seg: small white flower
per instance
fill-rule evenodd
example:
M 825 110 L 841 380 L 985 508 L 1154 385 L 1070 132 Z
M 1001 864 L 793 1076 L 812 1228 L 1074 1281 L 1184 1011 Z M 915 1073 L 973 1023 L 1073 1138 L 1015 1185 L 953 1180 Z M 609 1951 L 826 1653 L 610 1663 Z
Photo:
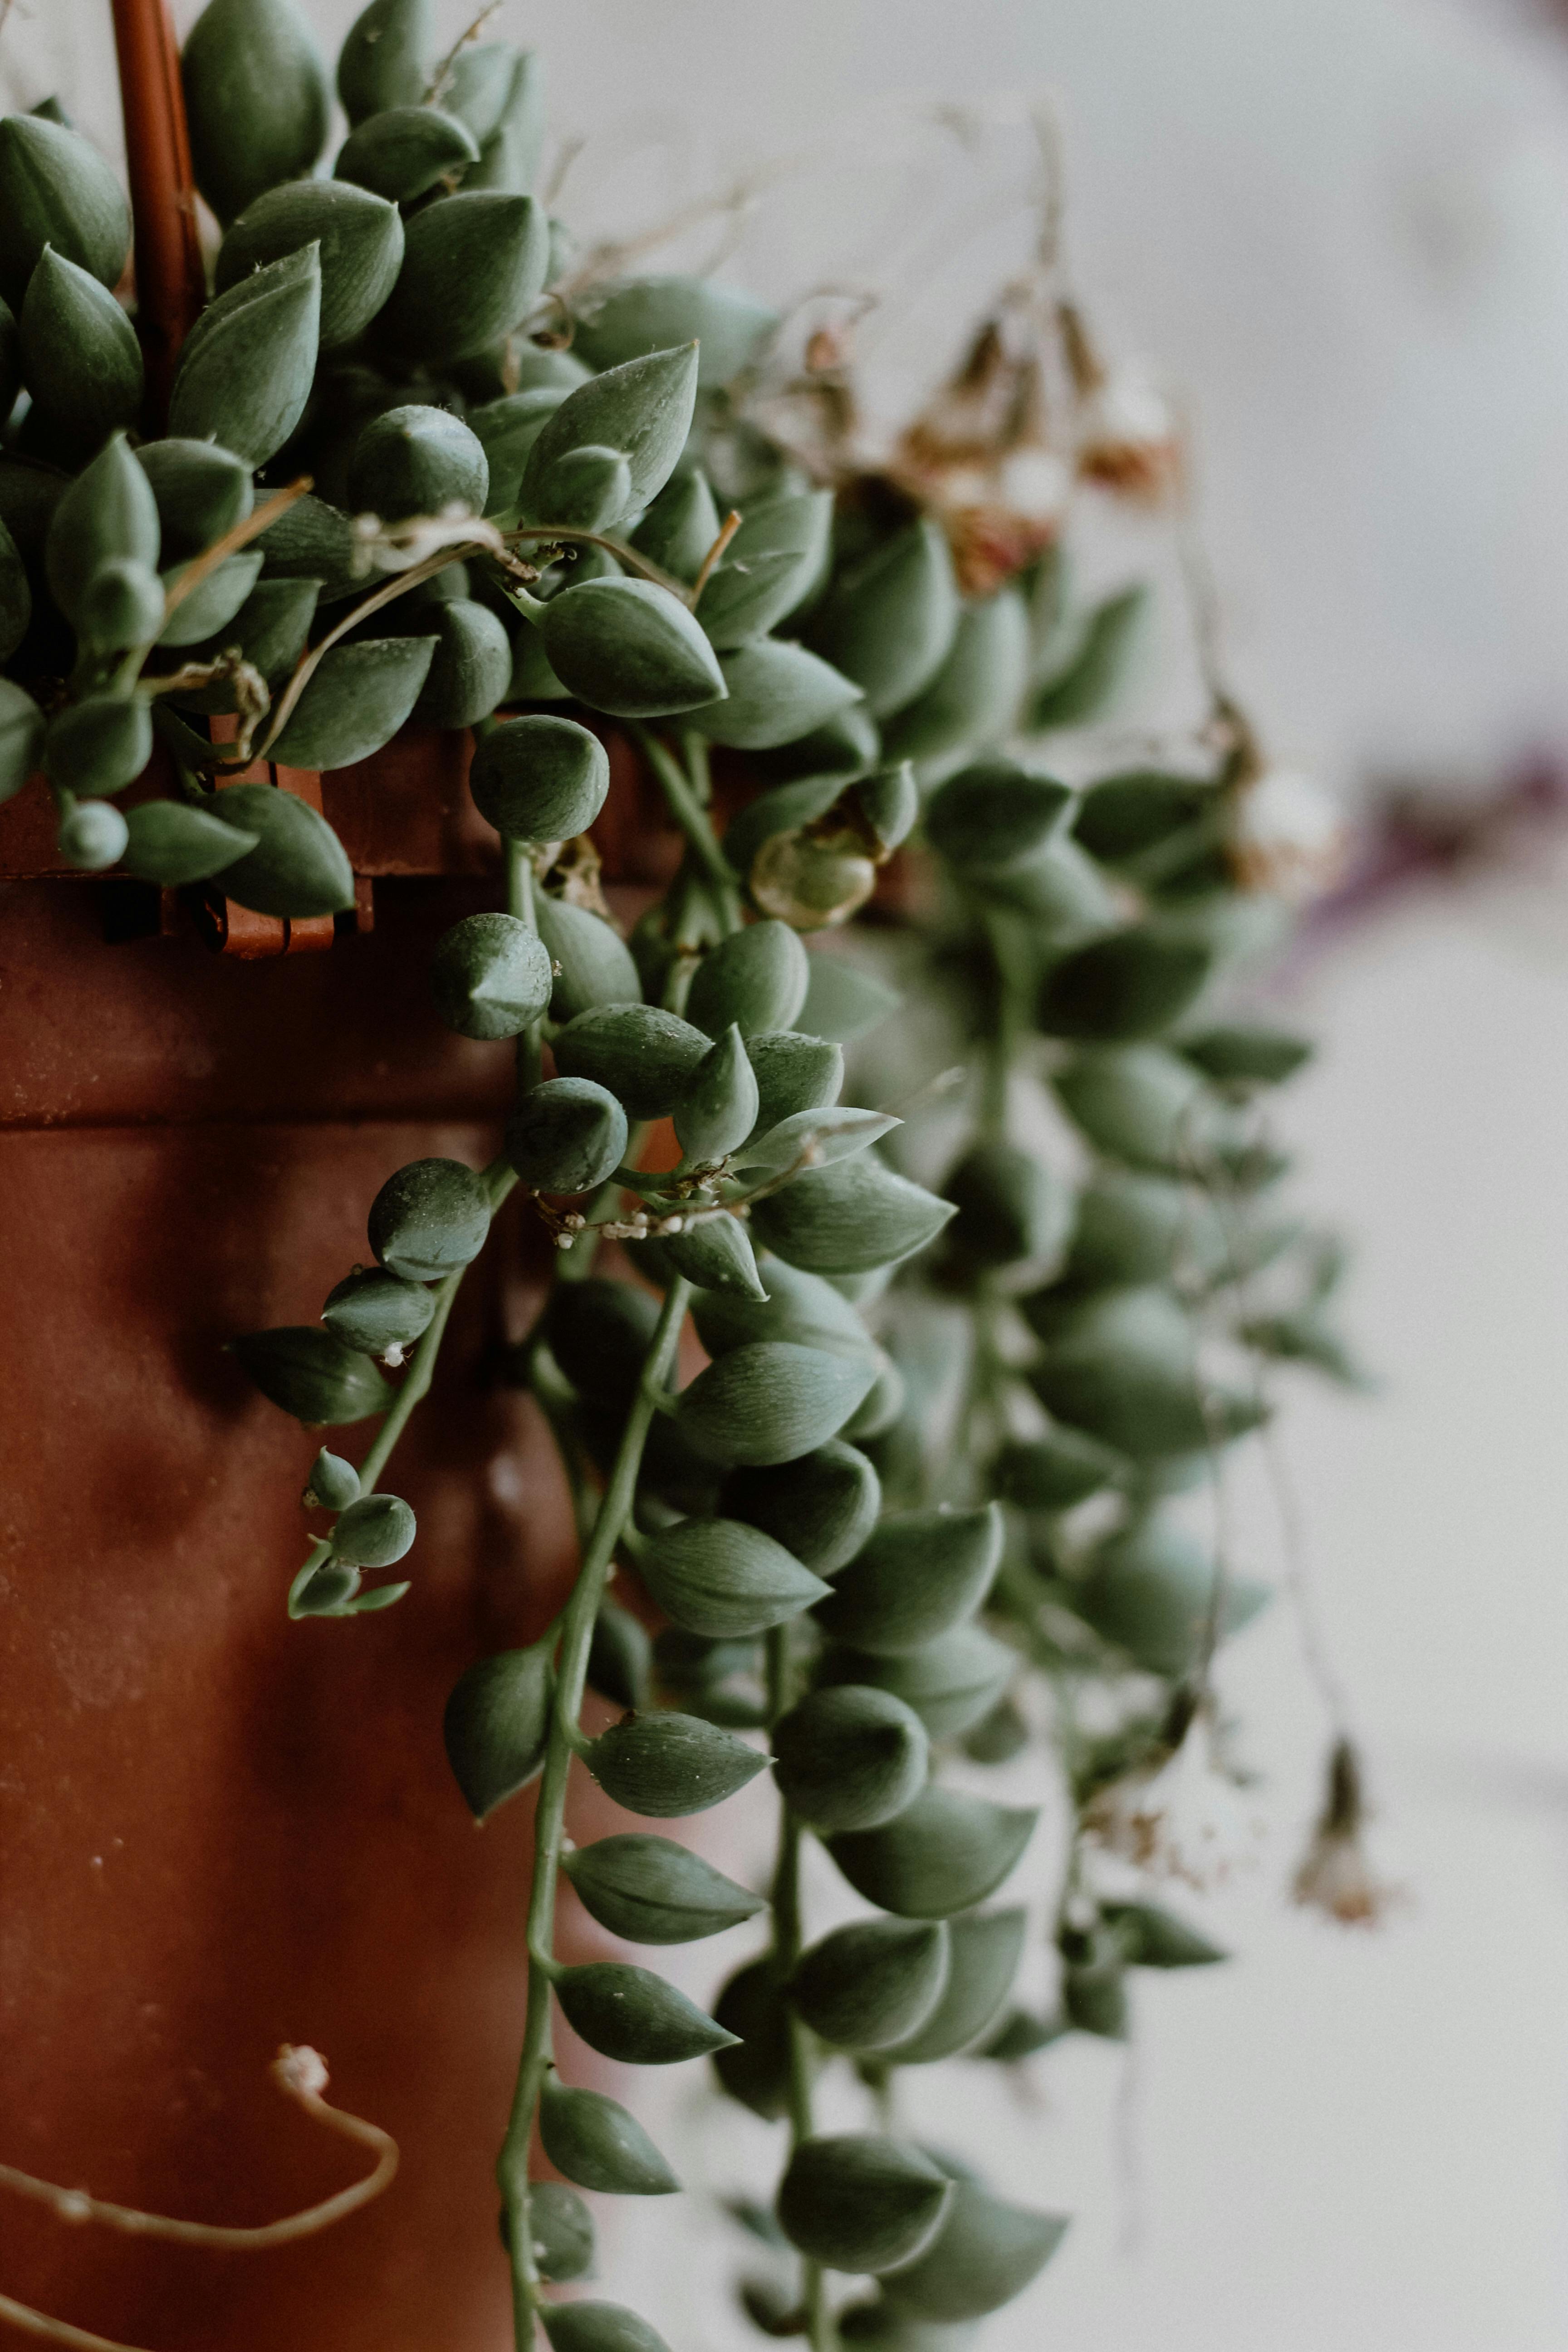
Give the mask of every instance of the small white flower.
M 1107 488 L 1147 502 L 1158 500 L 1178 481 L 1183 465 L 1180 425 L 1164 394 L 1142 370 L 1130 367 L 1116 370 L 1103 379 L 1087 397 L 1079 416 L 1078 457 L 1080 473 Z
M 1313 778 L 1291 769 L 1268 769 L 1242 789 L 1237 802 L 1229 844 L 1237 876 L 1243 886 L 1300 902 L 1319 896 L 1338 879 L 1346 861 L 1349 838 L 1344 818 L 1335 801 Z
M 942 474 L 940 482 L 942 503 L 947 508 L 959 509 L 981 505 L 994 494 L 994 481 L 991 466 L 978 459 L 948 467 Z
M 1215 1765 L 1208 1723 L 1200 1715 L 1174 1750 L 1166 1749 L 1102 1789 L 1086 1809 L 1083 1824 L 1086 1835 L 1110 1853 L 1144 1871 L 1179 1880 L 1205 1892 L 1256 1864 L 1265 1825 L 1247 1792 Z
M 1138 368 L 1130 366 L 1114 370 L 1089 397 L 1082 417 L 1087 437 L 1151 444 L 1171 440 L 1176 428 L 1168 400 L 1151 377 Z
M 1331 1751 L 1324 1802 L 1310 1843 L 1292 1885 L 1293 1898 L 1299 1905 L 1316 1909 L 1342 1925 L 1374 1927 L 1405 1898 L 1402 1891 L 1376 1876 L 1363 1843 L 1366 1813 L 1359 1758 L 1351 1740 L 1341 1738 Z
M 1318 1830 L 1293 1882 L 1292 1894 L 1296 1904 L 1318 1910 L 1343 1925 L 1375 1926 L 1400 1897 L 1399 1893 L 1375 1877 L 1358 1832 Z
M 1050 449 L 1037 446 L 1026 446 L 1007 455 L 1001 463 L 993 497 L 1014 514 L 1039 523 L 1055 523 L 1065 515 L 1071 489 L 1071 470 L 1064 458 Z
M 280 2047 L 271 2071 L 281 2087 L 300 2096 L 320 2097 L 328 2087 L 329 2074 L 325 2060 L 319 2052 L 308 2045 L 295 2046 L 285 2044 Z

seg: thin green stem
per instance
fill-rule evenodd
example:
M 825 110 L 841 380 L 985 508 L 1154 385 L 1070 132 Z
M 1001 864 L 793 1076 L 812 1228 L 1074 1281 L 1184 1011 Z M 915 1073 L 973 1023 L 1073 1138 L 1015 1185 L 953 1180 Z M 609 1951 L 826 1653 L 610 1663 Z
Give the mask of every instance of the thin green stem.
M 682 749 L 694 795 L 705 809 L 710 804 L 712 793 L 709 744 L 706 739 L 694 730 L 689 730 L 682 736 Z
M 991 950 L 995 980 L 995 1018 L 993 1032 L 986 1044 L 980 1118 L 981 1139 L 990 1143 L 1005 1140 L 1011 1074 L 1022 1039 L 1029 1028 L 1028 982 L 1004 919 L 985 911 L 980 918 Z
M 996 1028 L 986 1043 L 982 1070 L 982 1094 L 979 1122 L 982 1139 L 989 1143 L 1005 1140 L 1011 1063 L 1010 1041 L 1005 1018 L 999 1017 Z
M 541 2295 L 530 2222 L 528 2166 L 535 2114 L 551 2058 L 551 1980 L 556 1892 L 571 1759 L 583 1738 L 578 1726 L 594 1624 L 620 1533 L 630 1516 L 646 1440 L 654 1414 L 653 1387 L 668 1377 L 689 1296 L 689 1286 L 678 1278 L 669 1288 L 646 1358 L 643 1381 L 634 1401 L 577 1581 L 563 1618 L 551 1733 L 534 1823 L 534 1858 L 527 1930 L 529 1977 L 524 2035 L 509 2126 L 496 2166 L 506 2216 L 511 2271 L 516 2352 L 533 2352 Z
M 870 2095 L 879 2128 L 887 2137 L 896 2136 L 898 2126 L 897 2105 L 895 2092 L 895 2071 L 889 2063 L 877 2068 L 862 2067 L 862 2077 Z
M 972 1350 L 952 1465 L 964 1497 L 971 1499 L 977 1477 L 1005 1428 L 1005 1399 L 1010 1372 L 999 1343 L 998 1324 L 1005 1310 L 993 1287 L 983 1276 L 971 1303 Z M 955 1499 L 952 1493 L 941 1499 Z
M 647 728 L 635 724 L 629 730 L 660 782 L 671 814 L 685 838 L 692 856 L 712 891 L 725 932 L 740 929 L 742 915 L 738 880 L 723 856 L 697 785 L 670 751 Z
M 799 1866 L 804 1829 L 798 1819 L 781 1800 L 779 1836 L 772 1894 L 773 1939 L 771 1963 L 774 1979 L 784 2000 L 788 2044 L 788 2112 L 792 2151 L 814 2135 L 813 2092 L 816 2059 L 810 2034 L 788 1998 L 786 1990 L 804 1948 Z M 802 2296 L 811 2352 L 839 2352 L 838 2337 L 827 2295 L 826 2275 L 820 2264 L 805 2259 L 802 2266 Z M 790 1627 L 786 1622 L 767 1634 L 766 1654 L 768 1712 L 771 1725 L 788 1710 L 795 1697 L 795 1675 Z
M 799 1887 L 801 1824 L 786 1807 L 783 1811 L 773 1892 L 773 1965 L 782 1989 L 787 1985 L 802 1954 L 802 1934 Z M 808 2032 L 789 2003 L 789 2065 L 788 2101 L 792 2149 L 812 2136 L 814 2063 Z
M 547 602 L 532 595 L 527 588 L 511 577 L 503 575 L 503 584 L 506 593 L 520 612 L 536 626 L 548 610 Z
M 794 1678 L 791 1648 L 786 1626 L 781 1625 L 771 1630 L 766 1637 L 765 1658 L 767 1721 L 770 1730 L 788 1710 L 794 1699 Z
M 514 1383 L 531 1393 L 551 1433 L 569 1487 L 575 1530 L 580 1549 L 586 1546 L 595 1519 L 594 1486 L 589 1460 L 581 1440 L 574 1412 L 576 1396 L 548 1356 L 544 1332 L 545 1318 L 551 1294 L 548 1289 L 530 1328 L 519 1347 L 521 1368 Z
M 535 929 L 531 844 L 509 837 L 505 841 L 507 912 Z
M 666 937 L 671 956 L 661 1000 L 664 1010 L 683 1014 L 690 986 L 703 951 L 715 937 L 724 936 L 725 918 L 715 903 L 713 895 L 688 849 L 666 898 Z
M 362 1496 L 373 1493 L 416 1405 L 428 1394 L 447 1322 L 466 1271 L 465 1265 L 446 1277 L 436 1293 L 436 1307 L 430 1322 L 416 1345 L 399 1391 L 359 1472 Z M 331 1539 L 319 1539 L 291 1584 L 287 1608 L 291 1619 L 306 1613 L 297 1606 L 315 1574 L 332 1556 Z M 505 1160 L 498 1159 L 479 1173 L 490 1195 L 492 1215 L 518 1181 Z
M 506 837 L 504 841 L 507 912 L 537 932 L 531 843 Z M 516 1043 L 517 1075 L 520 1096 L 540 1083 L 542 1073 L 542 1014 L 519 1034 Z

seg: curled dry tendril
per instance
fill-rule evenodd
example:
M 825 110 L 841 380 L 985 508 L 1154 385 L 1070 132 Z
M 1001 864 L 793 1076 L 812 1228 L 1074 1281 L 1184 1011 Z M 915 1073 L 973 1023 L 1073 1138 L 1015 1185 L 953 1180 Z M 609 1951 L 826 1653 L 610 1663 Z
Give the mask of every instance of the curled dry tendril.
M 9 2165 L 0 2163 L 0 2185 L 48 2208 L 59 2221 L 71 2224 L 96 2223 L 126 2234 L 213 2249 L 259 2252 L 310 2236 L 341 2221 L 383 2193 L 396 2174 L 400 2156 L 396 2141 L 378 2126 L 329 2103 L 323 2095 L 329 2080 L 325 2060 L 311 2047 L 284 2044 L 268 2070 L 275 2085 L 312 2120 L 375 2154 L 375 2166 L 364 2179 L 317 2203 L 271 2222 L 254 2226 L 211 2224 L 133 2209 L 52 2183 Z M 27 2334 L 89 2352 L 138 2352 L 133 2348 L 79 2328 L 0 2293 L 0 2317 Z

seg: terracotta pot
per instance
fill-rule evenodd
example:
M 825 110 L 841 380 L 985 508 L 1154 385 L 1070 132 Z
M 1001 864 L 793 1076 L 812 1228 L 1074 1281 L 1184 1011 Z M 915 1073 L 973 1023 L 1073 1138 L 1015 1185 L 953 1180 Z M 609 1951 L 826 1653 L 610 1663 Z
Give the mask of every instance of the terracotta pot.
M 499 846 L 466 794 L 467 739 L 411 730 L 360 768 L 320 779 L 320 798 L 362 878 L 360 911 L 232 952 L 244 919 L 135 884 L 59 878 L 41 782 L 0 811 L 0 1260 L 10 1313 L 12 1402 L 3 1427 L 5 1774 L 0 1783 L 0 1878 L 5 1888 L 6 2085 L 0 2161 L 142 2208 L 223 2221 L 272 2219 L 345 2183 L 353 2165 L 269 2088 L 266 2063 L 283 2040 L 322 2049 L 338 2098 L 400 2139 L 403 2170 L 383 2201 L 324 2235 L 263 2255 L 174 2249 L 66 2225 L 10 2198 L 0 2228 L 0 2290 L 117 2341 L 188 2352 L 479 2352 L 510 2339 L 491 2177 L 520 2039 L 531 1804 L 523 1800 L 477 1836 L 449 1777 L 438 1733 L 447 1692 L 474 1656 L 536 1633 L 558 1602 L 575 1558 L 565 1496 L 542 1424 L 497 1377 L 502 1347 L 527 1328 L 547 1265 L 542 1229 L 510 1210 L 461 1293 L 431 1399 L 416 1417 L 388 1482 L 419 1514 L 414 1594 L 383 1619 L 289 1625 L 282 1600 L 310 1528 L 297 1501 L 318 1441 L 258 1398 L 223 1349 L 235 1332 L 313 1318 L 329 1286 L 366 1253 L 364 1211 L 386 1174 L 419 1155 L 489 1160 L 514 1087 L 510 1051 L 457 1040 L 435 1018 L 426 979 L 434 941 L 458 915 L 496 903 Z M 680 854 L 652 784 L 624 739 L 608 733 L 613 790 L 594 834 L 625 920 Z M 740 766 L 720 769 L 721 800 L 750 784 Z M 593 1934 L 568 1900 L 565 1948 Z M 357 1459 L 367 1431 L 331 1441 Z
M 0 2159 L 129 2204 L 215 2221 L 268 2220 L 346 2182 L 355 2165 L 268 2086 L 266 2063 L 284 2039 L 323 2050 L 339 2099 L 400 2138 L 404 2168 L 385 2200 L 323 2236 L 265 2255 L 193 2252 L 72 2227 L 6 2197 L 0 2290 L 99 2333 L 166 2352 L 289 2346 L 303 2352 L 422 2352 L 503 2342 L 507 2297 L 489 2178 L 521 2031 L 529 1811 L 522 1801 L 478 1835 L 448 1778 L 438 1731 L 447 1690 L 474 1655 L 538 1630 L 571 1572 L 571 1534 L 552 1451 L 530 1409 L 494 1379 L 498 1346 L 528 1320 L 543 1259 L 536 1229 L 507 1215 L 462 1292 L 434 1393 L 398 1454 L 394 1482 L 420 1515 L 415 1594 L 384 1619 L 289 1625 L 282 1599 L 309 1528 L 297 1499 L 317 1441 L 256 1396 L 222 1349 L 234 1331 L 312 1318 L 328 1286 L 364 1252 L 364 1208 L 388 1171 L 423 1153 L 487 1160 L 513 1082 L 509 1053 L 448 1036 L 428 1006 L 425 968 L 438 932 L 494 891 L 483 880 L 385 881 L 374 932 L 320 954 L 244 967 L 184 939 L 104 943 L 100 883 L 39 881 L 0 888 L 5 1295 L 9 1307 L 11 1402 L 4 1424 L 5 1772 L 0 1792 L 0 1874 L 5 1887 L 5 2083 Z
M 417 1155 L 490 1158 L 513 1084 L 510 1054 L 450 1037 L 428 1005 L 428 952 L 452 919 L 495 898 L 496 843 L 467 801 L 467 739 L 412 730 L 354 771 L 272 779 L 323 805 L 362 879 L 354 915 L 287 925 L 202 893 L 64 878 L 41 779 L 0 811 L 0 1239 L 13 1375 L 0 1444 L 5 1504 L 0 1876 L 5 1887 L 3 2161 L 132 2206 L 215 2221 L 264 2221 L 345 2185 L 356 2165 L 269 2087 L 266 2065 L 285 2039 L 326 2053 L 335 2098 L 398 2137 L 403 2166 L 389 2195 L 341 2227 L 265 2255 L 174 2248 L 67 2223 L 0 2190 L 0 2292 L 100 2335 L 171 2352 L 435 2352 L 510 2341 L 491 2173 L 521 2035 L 531 1803 L 521 1800 L 478 1836 L 447 1773 L 438 1731 L 447 1691 L 474 1656 L 538 1631 L 573 1572 L 571 1522 L 552 1453 L 536 1415 L 495 1377 L 501 1345 L 527 1327 L 544 1269 L 542 1234 L 509 1211 L 461 1291 L 435 1390 L 397 1454 L 394 1482 L 419 1513 L 415 1594 L 383 1619 L 289 1625 L 282 1599 L 310 1528 L 297 1499 L 318 1441 L 258 1398 L 222 1349 L 235 1331 L 313 1318 L 328 1286 L 365 1253 L 364 1209 L 385 1174 Z M 138 320 L 149 352 L 150 430 L 183 336 L 205 297 L 174 37 L 165 0 L 112 0 L 135 210 Z M 613 802 L 595 832 L 609 876 L 637 886 L 661 879 L 679 852 L 626 743 L 612 738 Z

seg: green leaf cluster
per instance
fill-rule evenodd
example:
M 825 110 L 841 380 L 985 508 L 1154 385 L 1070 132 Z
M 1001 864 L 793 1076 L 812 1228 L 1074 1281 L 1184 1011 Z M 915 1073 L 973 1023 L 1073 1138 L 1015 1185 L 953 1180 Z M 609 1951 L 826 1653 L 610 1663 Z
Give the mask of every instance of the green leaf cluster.
M 1279 1209 L 1268 1103 L 1310 1049 L 1249 1012 L 1238 950 L 1247 910 L 1226 850 L 1247 762 L 1235 744 L 1109 770 L 1089 731 L 1132 691 L 1149 598 L 1140 586 L 1065 612 L 1054 555 L 977 593 L 943 506 L 883 478 L 826 488 L 752 420 L 780 321 L 742 290 L 703 278 L 578 270 L 533 189 L 542 141 L 538 61 L 500 39 L 437 57 L 429 0 L 371 0 L 344 42 L 335 84 L 351 127 L 325 177 L 326 71 L 292 0 L 211 0 L 186 45 L 185 77 L 202 189 L 225 226 L 214 295 L 182 354 L 167 436 L 132 445 L 143 391 L 133 329 L 112 298 L 125 244 L 101 174 L 60 141 L 0 121 L 0 268 L 15 292 L 16 368 L 38 414 L 28 448 L 0 465 L 0 793 L 43 763 L 75 862 L 294 916 L 346 908 L 354 880 L 332 832 L 303 802 L 252 782 L 209 792 L 208 716 L 255 709 L 268 756 L 319 769 L 370 759 L 406 723 L 476 730 L 468 782 L 507 880 L 437 942 L 429 976 L 435 1014 L 478 1055 L 504 1045 L 517 1096 L 491 1167 L 426 1158 L 390 1171 L 368 1209 L 368 1250 L 308 1323 L 234 1341 L 253 1386 L 313 1432 L 380 1422 L 358 1464 L 317 1446 L 304 1502 L 324 1517 L 289 1597 L 293 1615 L 340 1619 L 390 1605 L 410 1586 L 364 1581 L 411 1553 L 416 1510 L 383 1483 L 388 1457 L 431 1378 L 451 1301 L 505 1197 L 548 1242 L 552 1276 L 536 1317 L 491 1354 L 551 1431 L 578 1517 L 584 1566 L 561 1615 L 526 1644 L 488 1648 L 456 1678 L 442 1727 L 457 1793 L 477 1823 L 528 1789 L 538 1837 L 519 2099 L 499 2169 L 515 2307 L 562 2352 L 659 2352 L 649 2323 L 616 2302 L 541 2300 L 539 2281 L 583 2277 L 594 2248 L 581 2189 L 666 2196 L 680 2184 L 627 2105 L 557 2073 L 556 2021 L 619 2065 L 710 2062 L 721 2092 L 791 2130 L 775 2212 L 759 2219 L 779 2276 L 743 2294 L 763 2332 L 823 2340 L 831 2273 L 877 2283 L 834 2317 L 840 2340 L 934 2352 L 1030 2285 L 1066 2229 L 893 2129 L 820 2130 L 812 2095 L 825 2067 L 885 2093 L 903 2067 L 1036 2062 L 1068 2032 L 1124 2035 L 1132 1969 L 1205 1966 L 1224 1955 L 1143 1886 L 1113 1900 L 1094 1877 L 1092 1800 L 1141 1771 L 1207 1706 L 1211 1661 L 1268 1594 L 1200 1534 L 1185 1501 L 1275 1410 L 1277 1367 L 1355 1377 L 1331 1317 L 1338 1256 Z M 1067 1896 L 1033 1956 L 1025 1906 L 1037 1812 L 976 1781 L 1041 1738 L 1058 1741 L 1075 1815 Z M 594 841 L 629 753 L 664 793 L 677 842 L 648 905 L 599 898 Z M 554 1957 L 560 1888 L 602 1929 L 642 1952 L 752 1929 L 708 2008 L 624 1953 Z M 780 1815 L 768 1895 L 723 1874 L 665 1829 L 731 1800 Z M 858 1910 L 826 1934 L 803 1916 L 802 1847 L 816 1839 Z M 183 774 L 172 796 L 115 804 L 147 768 L 151 708 L 166 695 Z M 623 1820 L 579 1845 L 564 1836 L 568 1784 L 584 1773 Z M 240 545 L 258 502 L 306 470 L 317 487 Z M 919 878 L 838 945 L 895 860 Z M 561 2182 L 530 2179 L 532 2127 Z M 1061 1733 L 1080 1701 L 1106 1740 Z

